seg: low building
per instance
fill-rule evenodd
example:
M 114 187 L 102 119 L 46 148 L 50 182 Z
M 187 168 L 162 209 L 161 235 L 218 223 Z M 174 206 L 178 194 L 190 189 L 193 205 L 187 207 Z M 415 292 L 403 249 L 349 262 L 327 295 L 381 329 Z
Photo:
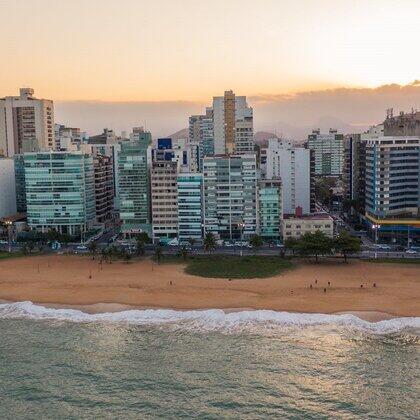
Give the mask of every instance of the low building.
M 180 173 L 177 178 L 178 198 L 178 235 L 179 241 L 183 241 L 191 239 L 198 240 L 202 240 L 202 212 L 202 183 L 203 181 L 202 174 L 196 173 Z
M 332 217 L 325 213 L 317 213 L 319 214 L 303 215 L 285 215 L 282 221 L 282 232 L 283 240 L 290 238 L 294 238 L 298 239 L 306 233 L 314 233 L 319 231 L 331 238 L 333 237 L 334 229 L 334 225 Z
M 267 240 L 275 240 L 280 238 L 281 234 L 282 206 L 282 185 L 279 179 L 272 179 L 268 180 L 259 180 L 258 196 L 259 218 L 259 232 L 260 236 Z

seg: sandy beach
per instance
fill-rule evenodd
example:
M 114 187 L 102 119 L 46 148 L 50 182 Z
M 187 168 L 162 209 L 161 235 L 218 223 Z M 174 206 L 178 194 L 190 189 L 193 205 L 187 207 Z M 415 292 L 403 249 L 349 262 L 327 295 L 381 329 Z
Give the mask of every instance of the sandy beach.
M 149 259 L 130 263 L 118 262 L 100 265 L 89 257 L 69 256 L 42 256 L 0 260 L 0 299 L 7 301 L 28 301 L 49 306 L 78 308 L 90 312 L 103 312 L 116 311 L 135 307 L 151 308 L 196 309 L 218 308 L 227 310 L 254 309 L 269 309 L 281 311 L 320 313 L 354 313 L 360 317 L 372 321 L 400 316 L 420 316 L 420 265 L 377 263 L 353 261 L 346 264 L 341 262 L 301 263 L 295 269 L 280 275 L 264 279 L 241 279 L 233 280 L 196 277 L 184 273 L 182 264 L 157 264 Z

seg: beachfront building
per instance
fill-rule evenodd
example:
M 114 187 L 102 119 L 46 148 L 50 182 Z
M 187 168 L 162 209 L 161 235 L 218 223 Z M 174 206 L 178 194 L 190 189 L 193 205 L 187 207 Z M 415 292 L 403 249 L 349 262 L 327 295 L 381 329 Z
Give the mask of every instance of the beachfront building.
M 276 138 L 268 139 L 268 145 L 264 152 L 265 159 L 264 174 L 266 179 L 281 179 L 283 188 L 282 205 L 282 210 L 284 214 L 294 214 L 297 207 L 301 208 L 304 214 L 309 214 L 315 208 L 314 198 L 311 194 L 311 182 L 313 182 L 311 175 L 311 150 L 300 147 L 294 147 L 290 141 L 280 139 Z
M 178 236 L 178 198 L 177 177 L 178 173 L 176 161 L 171 161 L 163 160 L 161 161 L 153 161 L 151 169 L 151 197 L 152 213 L 153 241 L 165 243 Z
M 11 96 L 0 98 L 0 156 L 12 157 L 16 154 L 25 152 L 51 150 L 55 150 L 54 127 L 54 114 L 53 101 L 44 99 L 38 99 L 34 97 L 34 90 L 30 88 L 21 88 L 19 96 Z
M 74 235 L 82 234 L 90 229 L 95 221 L 95 204 L 93 159 L 91 155 L 80 152 L 61 152 L 47 151 L 49 152 L 27 153 L 24 156 L 26 197 L 27 207 L 28 226 L 43 232 L 53 229 L 59 232 Z
M 205 156 L 214 156 L 214 141 L 213 118 L 213 112 L 212 108 L 206 108 L 206 114 L 202 115 L 194 115 L 189 118 L 189 140 L 190 144 L 195 144 L 199 146 L 201 159 Z
M 177 177 L 177 190 L 178 202 L 177 206 L 178 210 L 178 237 L 180 242 L 192 239 L 198 241 L 202 239 L 202 233 L 203 229 L 202 225 L 203 221 L 202 216 L 203 211 L 202 206 L 202 196 L 203 176 L 199 173 L 180 173 Z
M 204 218 L 204 233 L 211 232 L 221 239 L 238 239 L 242 236 L 248 238 L 257 232 L 257 186 L 256 157 L 253 153 L 249 155 L 228 155 L 209 157 L 205 157 L 203 161 Z
M 11 216 L 16 214 L 16 198 L 15 175 L 14 160 L 10 158 L 0 158 L 0 218 Z
M 258 210 L 259 232 L 263 239 L 268 240 L 275 240 L 280 238 L 281 234 L 282 206 L 282 182 L 278 179 L 267 179 L 265 180 L 260 180 L 258 188 Z
M 366 220 L 373 236 L 375 228 L 379 237 L 393 241 L 402 241 L 410 243 L 413 239 L 420 236 L 420 137 L 414 136 L 384 136 L 366 140 L 366 187 L 365 200 Z
M 333 237 L 334 229 L 334 225 L 332 217 L 325 213 L 306 215 L 301 215 L 298 211 L 296 215 L 284 215 L 281 225 L 282 236 L 284 241 L 288 238 L 294 238 L 298 239 L 306 233 L 314 233 L 319 231 L 331 238 Z
M 322 134 L 319 129 L 313 131 L 308 137 L 308 148 L 314 151 L 315 167 L 315 175 L 323 175 L 340 176 L 342 173 L 344 152 L 343 135 L 336 132 L 338 130 L 330 129 L 328 134 Z
M 121 142 L 121 150 L 117 151 L 118 197 L 118 202 L 119 214 L 122 225 L 121 229 L 124 234 L 145 232 L 151 235 L 152 231 L 151 226 L 150 197 L 148 158 L 149 136 L 145 136 L 139 139 L 128 140 Z
M 95 199 L 96 219 L 99 224 L 105 224 L 111 220 L 114 207 L 114 198 L 115 194 L 114 185 L 114 167 L 112 154 L 108 155 L 98 154 L 100 153 L 93 153 L 94 173 Z
M 25 175 L 24 160 L 24 154 L 16 154 L 13 156 L 14 162 L 15 178 L 16 200 L 16 208 L 18 213 L 26 213 L 27 209 L 26 202 Z

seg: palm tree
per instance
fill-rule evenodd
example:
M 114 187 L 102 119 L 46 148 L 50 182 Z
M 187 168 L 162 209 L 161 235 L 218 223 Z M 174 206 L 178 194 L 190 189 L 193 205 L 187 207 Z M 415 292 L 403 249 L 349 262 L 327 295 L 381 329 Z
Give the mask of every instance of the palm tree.
M 158 263 L 160 263 L 161 258 L 163 253 L 162 248 L 160 245 L 156 245 L 154 252 L 155 257 Z
M 208 232 L 205 237 L 204 242 L 204 248 L 206 251 L 210 251 L 216 248 L 216 244 L 215 238 L 212 232 Z
M 136 252 L 137 256 L 143 256 L 145 253 L 145 245 L 144 238 L 140 236 L 138 236 L 136 242 Z
M 196 241 L 195 239 L 191 237 L 191 238 L 188 239 L 189 244 L 190 242 L 191 247 L 193 247 Z

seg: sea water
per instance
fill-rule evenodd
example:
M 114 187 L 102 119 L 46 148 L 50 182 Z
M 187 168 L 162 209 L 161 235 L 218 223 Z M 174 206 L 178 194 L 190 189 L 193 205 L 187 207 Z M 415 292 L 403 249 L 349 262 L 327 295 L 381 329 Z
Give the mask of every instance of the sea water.
M 220 310 L 191 311 L 139 310 L 93 315 L 74 310 L 44 308 L 28 302 L 0 305 L 0 419 L 135 418 L 261 418 L 420 419 L 420 318 L 403 318 L 371 323 L 350 315 L 295 314 L 271 311 L 246 311 L 227 314 Z

